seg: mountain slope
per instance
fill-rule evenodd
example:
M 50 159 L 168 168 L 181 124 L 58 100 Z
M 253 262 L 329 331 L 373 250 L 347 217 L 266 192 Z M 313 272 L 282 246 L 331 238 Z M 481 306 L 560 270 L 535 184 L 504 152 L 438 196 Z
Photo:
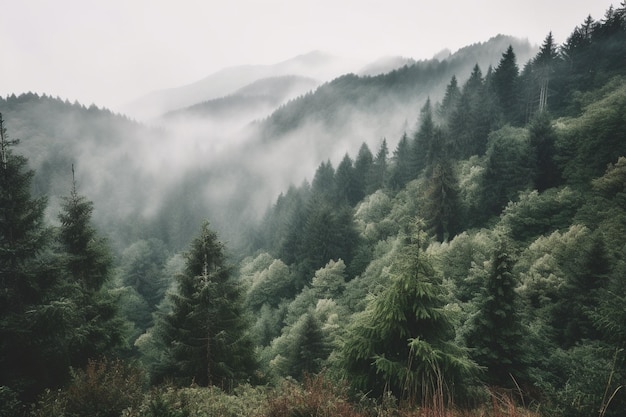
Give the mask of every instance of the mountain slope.
M 316 79 L 323 82 L 349 70 L 351 65 L 341 59 L 318 51 L 314 51 L 273 65 L 245 65 L 226 68 L 210 75 L 203 79 L 181 87 L 155 91 L 137 99 L 130 103 L 122 109 L 124 113 L 141 120 L 149 120 L 168 112 L 234 93 L 235 91 L 261 79 L 287 75 L 294 75 Z

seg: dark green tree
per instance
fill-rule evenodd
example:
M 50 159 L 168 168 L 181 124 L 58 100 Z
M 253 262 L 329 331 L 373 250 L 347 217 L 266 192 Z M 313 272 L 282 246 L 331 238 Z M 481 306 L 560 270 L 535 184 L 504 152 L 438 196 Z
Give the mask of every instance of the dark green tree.
M 355 179 L 353 162 L 347 153 L 338 166 L 336 171 L 334 180 L 335 194 L 333 201 L 338 202 L 347 202 L 350 206 L 354 206 L 361 200 L 357 200 L 360 196 L 357 189 L 356 179 Z
M 493 108 L 480 67 L 476 63 L 469 78 L 463 86 L 459 102 L 449 119 L 448 128 L 450 137 L 453 144 L 453 157 L 463 159 L 473 155 L 483 155 L 486 147 L 487 137 L 492 126 Z
M 496 96 L 498 105 L 503 115 L 506 122 L 515 125 L 520 121 L 517 118 L 519 106 L 519 99 L 518 82 L 519 70 L 516 61 L 516 57 L 512 47 L 510 45 L 504 54 L 503 52 L 500 62 L 493 72 L 492 84 L 491 84 Z
M 354 164 L 355 171 L 354 171 L 356 183 L 356 188 L 357 192 L 355 196 L 358 200 L 356 201 L 361 201 L 371 188 L 369 182 L 370 174 L 372 171 L 374 160 L 373 154 L 365 142 L 363 143 L 360 148 Z
M 528 103 L 529 109 L 528 120 L 538 112 L 548 111 L 548 107 L 551 88 L 550 83 L 560 59 L 556 42 L 555 42 L 551 32 L 546 36 L 538 53 L 532 61 L 532 73 L 533 77 L 531 86 L 532 92 L 531 98 L 534 102 Z
M 91 222 L 93 203 L 77 193 L 75 180 L 73 180 L 71 194 L 63 199 L 59 215 L 60 225 L 58 239 L 62 249 L 64 267 L 67 271 L 67 281 L 69 285 L 75 287 L 70 298 L 74 304 L 75 314 L 73 322 L 74 330 L 71 335 L 70 351 L 71 365 L 75 367 L 84 367 L 89 359 L 95 359 L 110 352 L 122 343 L 124 332 L 123 320 L 117 315 L 116 302 L 102 286 L 110 277 L 112 258 L 105 239 L 99 237 Z
M 419 127 L 413 139 L 411 149 L 411 161 L 412 169 L 418 173 L 425 169 L 432 170 L 435 159 L 441 156 L 441 138 L 438 134 L 436 126 L 433 119 L 433 113 L 430 99 L 429 98 L 420 111 L 420 120 Z
M 62 209 L 58 216 L 61 224 L 59 231 L 59 239 L 67 256 L 66 266 L 72 278 L 85 292 L 94 292 L 100 289 L 109 276 L 112 258 L 104 239 L 98 237 L 96 232 L 91 223 L 91 218 L 93 211 L 93 203 L 77 193 L 75 180 L 73 180 L 71 194 L 67 197 L 63 198 Z M 72 173 L 74 176 L 74 170 L 72 166 Z
M 486 164 L 482 180 L 483 214 L 490 215 L 499 215 L 508 202 L 516 200 L 519 192 L 528 188 L 532 185 L 532 161 L 530 147 L 528 143 L 526 130 L 506 126 L 490 134 L 488 148 L 486 154 Z
M 444 97 L 438 109 L 437 113 L 440 118 L 446 122 L 448 120 L 455 110 L 460 101 L 461 93 L 456 76 L 452 76 L 450 83 L 447 85 Z
M 373 161 L 372 170 L 370 177 L 370 185 L 366 191 L 367 195 L 385 187 L 388 181 L 388 162 L 389 152 L 386 138 L 383 138 L 379 149 Z
M 393 154 L 391 167 L 390 168 L 390 187 L 395 190 L 401 190 L 408 182 L 417 177 L 417 173 L 412 168 L 411 159 L 411 154 L 410 150 L 411 146 L 408 137 L 405 133 L 400 140 Z
M 161 361 L 153 367 L 153 376 L 156 381 L 170 378 L 179 383 L 187 385 L 193 382 L 203 386 L 212 385 L 228 387 L 249 377 L 255 367 L 252 344 L 248 334 L 248 325 L 243 313 L 240 284 L 234 280 L 230 269 L 227 264 L 223 246 L 206 221 L 202 226 L 200 235 L 193 240 L 189 250 L 186 254 L 186 265 L 182 274 L 176 276 L 178 287 L 176 293 L 171 294 L 172 311 L 161 317 L 155 330 L 155 336 L 164 348 Z
M 169 281 L 164 273 L 165 263 L 169 255 L 164 243 L 157 239 L 150 239 L 146 240 L 140 240 L 134 243 L 124 250 L 120 262 L 120 273 L 122 278 L 123 284 L 132 287 L 146 302 L 150 308 L 154 311 L 163 298 L 169 285 Z
M 44 225 L 44 212 L 47 201 L 43 198 L 34 199 L 31 195 L 31 185 L 34 173 L 27 168 L 27 159 L 13 152 L 18 141 L 9 139 L 0 113 L 0 361 L 0 386 L 5 386 L 20 395 L 22 399 L 31 400 L 45 387 L 56 387 L 67 379 L 67 332 L 71 331 L 68 317 L 73 314 L 72 304 L 61 299 L 62 275 L 58 257 L 51 253 L 51 230 Z
M 542 112 L 535 117 L 531 122 L 529 128 L 529 140 L 535 163 L 533 179 L 534 183 L 536 189 L 541 192 L 547 189 L 560 185 L 562 181 L 560 170 L 555 162 L 556 150 L 555 144 L 557 137 L 550 118 L 547 112 Z
M 324 361 L 330 353 L 330 346 L 319 321 L 315 316 L 313 312 L 309 311 L 302 316 L 294 325 L 290 333 L 290 343 L 287 350 L 286 365 L 288 374 L 295 378 L 300 379 L 306 374 L 314 374 L 320 372 Z
M 452 163 L 448 160 L 441 159 L 433 168 L 431 174 L 427 181 L 426 200 L 423 216 L 429 229 L 435 236 L 439 242 L 451 240 L 458 231 L 460 221 L 459 216 L 460 212 L 459 207 L 459 190 L 458 181 Z
M 516 291 L 517 281 L 513 273 L 513 259 L 509 252 L 509 247 L 501 237 L 491 261 L 488 274 L 481 293 L 475 301 L 476 312 L 469 320 L 469 328 L 466 338 L 467 345 L 470 350 L 470 355 L 477 364 L 486 368 L 483 378 L 484 382 L 490 385 L 508 388 L 515 388 L 515 384 L 520 384 L 527 380 L 524 359 L 524 333 L 520 318 Z

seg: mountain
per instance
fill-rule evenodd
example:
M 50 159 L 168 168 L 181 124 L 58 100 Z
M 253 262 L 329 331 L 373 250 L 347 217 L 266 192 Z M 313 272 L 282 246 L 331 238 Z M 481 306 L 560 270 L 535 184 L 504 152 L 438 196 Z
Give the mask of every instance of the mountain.
M 368 64 L 357 73 L 362 76 L 374 76 L 387 73 L 404 66 L 409 66 L 414 64 L 417 62 L 411 58 L 407 58 L 399 56 L 386 56 L 378 59 Z
M 216 72 L 200 80 L 184 86 L 155 91 L 137 99 L 122 108 L 122 112 L 140 120 L 150 120 L 168 112 L 229 95 L 242 88 L 261 79 L 289 75 L 312 78 L 322 82 L 333 78 L 345 72 L 352 70 L 352 64 L 338 57 L 318 51 L 314 51 L 273 65 L 245 65 L 226 68 Z
M 106 234 L 114 238 L 116 247 L 122 249 L 138 237 L 158 237 L 174 250 L 183 249 L 203 219 L 209 219 L 232 248 L 246 245 L 245 225 L 257 220 L 280 192 L 312 175 L 319 163 L 330 158 L 334 163 L 348 151 L 353 156 L 362 142 L 376 148 L 382 137 L 387 137 L 391 149 L 404 131 L 413 132 L 422 103 L 430 96 L 433 101 L 440 99 L 443 88 L 455 73 L 461 82 L 477 62 L 484 68 L 496 64 L 509 43 L 513 44 L 520 63 L 535 50 L 526 42 L 503 36 L 459 50 L 444 60 L 420 61 L 377 76 L 344 75 L 283 104 L 265 119 L 246 125 L 252 119 L 232 116 L 243 108 L 253 113 L 310 88 L 315 81 L 301 76 L 262 77 L 263 73 L 282 71 L 292 74 L 298 70 L 321 73 L 331 67 L 329 58 L 321 53 L 308 54 L 275 66 L 247 67 L 222 72 L 206 80 L 205 93 L 218 94 L 217 87 L 222 88 L 221 99 L 208 100 L 165 117 L 153 128 L 94 106 L 88 107 L 30 94 L 0 100 L 0 110 L 11 135 L 22 140 L 20 148 L 36 171 L 35 186 L 38 194 L 48 195 L 50 200 L 49 217 L 55 220 L 60 196 L 67 195 L 71 184 L 71 164 L 75 165 L 79 188 L 95 205 L 94 219 Z M 230 93 L 225 95 L 226 86 L 213 83 L 216 79 L 229 80 Z M 235 78 L 234 74 L 246 74 L 250 82 Z M 232 125 L 222 121 L 231 118 Z
M 537 49 L 527 41 L 499 34 L 485 42 L 470 45 L 459 50 L 442 60 L 435 59 L 419 61 L 376 76 L 347 74 L 322 85 L 314 92 L 298 98 L 278 109 L 267 119 L 258 124 L 259 134 L 262 142 L 290 141 L 294 138 L 315 138 L 300 143 L 318 162 L 328 157 L 336 163 L 346 152 L 354 155 L 363 141 L 376 148 L 384 136 L 393 147 L 404 132 L 411 133 L 417 122 L 419 111 L 428 98 L 435 102 L 441 100 L 446 86 L 455 75 L 462 86 L 477 63 L 485 75 L 489 67 L 497 66 L 505 50 L 512 44 L 520 67 L 536 53 Z
M 311 78 L 289 75 L 261 79 L 239 89 L 233 93 L 223 97 L 202 102 L 185 108 L 172 111 L 163 115 L 163 120 L 169 122 L 179 120 L 187 124 L 189 118 L 201 119 L 206 123 L 218 124 L 227 129 L 230 125 L 238 129 L 257 119 L 265 118 L 281 105 L 316 88 L 319 83 Z

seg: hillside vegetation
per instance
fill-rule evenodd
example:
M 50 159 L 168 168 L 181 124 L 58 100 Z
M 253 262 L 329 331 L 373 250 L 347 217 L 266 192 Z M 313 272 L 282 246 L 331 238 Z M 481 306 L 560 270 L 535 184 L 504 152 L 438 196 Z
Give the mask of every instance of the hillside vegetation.
M 223 161 L 189 171 L 182 180 L 169 182 L 155 209 L 151 192 L 144 189 L 136 154 L 117 155 L 113 138 L 157 135 L 161 132 L 101 110 L 48 98 L 10 97 L 0 103 L 3 115 L 0 214 L 0 415 L 133 416 L 475 416 L 620 416 L 626 408 L 626 256 L 626 5 L 622 4 L 597 21 L 588 16 L 560 46 L 549 33 L 535 56 L 521 64 L 512 45 L 500 51 L 498 64 L 483 69 L 477 64 L 466 74 L 449 74 L 445 90 L 423 97 L 415 125 L 396 138 L 380 139 L 376 149 L 365 143 L 333 164 L 328 154 L 311 177 L 283 191 L 260 219 L 245 218 L 246 194 L 240 188 L 228 217 L 202 223 L 202 189 L 226 193 L 222 180 L 236 170 Z M 417 63 L 378 77 L 343 76 L 284 106 L 254 127 L 254 152 L 271 147 L 311 120 L 337 128 L 344 103 L 355 103 L 360 110 L 378 112 L 387 94 L 412 100 L 429 90 L 420 84 L 440 75 L 448 63 Z M 69 130 L 71 118 L 116 119 L 121 135 L 108 137 L 106 130 L 81 132 L 87 140 L 100 144 L 104 157 L 120 161 L 118 174 L 130 184 L 126 217 L 94 219 L 99 206 L 81 193 L 98 182 L 97 166 L 80 165 L 51 211 L 45 197 L 54 187 L 29 169 L 30 162 L 51 173 L 73 163 L 53 139 L 65 133 L 59 130 L 30 143 L 16 143 L 11 132 L 45 131 L 46 118 L 9 118 L 33 103 L 63 108 Z M 237 245 L 222 241 L 216 230 L 241 231 Z M 36 144 L 28 155 L 55 155 L 29 161 L 20 152 Z M 39 114 L 26 108 L 20 114 Z

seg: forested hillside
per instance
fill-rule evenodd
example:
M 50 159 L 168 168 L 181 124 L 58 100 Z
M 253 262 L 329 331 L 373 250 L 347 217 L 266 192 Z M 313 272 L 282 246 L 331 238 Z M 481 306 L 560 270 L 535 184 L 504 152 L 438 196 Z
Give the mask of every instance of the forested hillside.
M 251 128 L 255 139 L 237 166 L 211 160 L 210 169 L 199 163 L 181 176 L 175 163 L 161 165 L 174 177 L 156 206 L 132 154 L 114 157 L 118 138 L 145 138 L 163 132 L 99 110 L 44 97 L 10 97 L 0 103 L 3 117 L 0 174 L 0 274 L 0 415 L 139 416 L 289 416 L 294 415 L 383 416 L 402 415 L 621 416 L 626 408 L 626 152 L 626 4 L 622 4 L 597 21 L 588 16 L 561 45 L 549 33 L 535 56 L 520 62 L 514 44 L 497 50 L 498 61 L 485 69 L 477 64 L 458 74 L 450 61 L 419 63 L 375 77 L 345 75 L 288 104 Z M 301 177 L 281 193 L 260 219 L 241 221 L 241 211 L 202 223 L 198 212 L 209 218 L 201 190 L 226 190 L 223 180 L 254 157 L 264 162 L 259 150 L 273 148 L 311 121 L 337 132 L 336 142 L 349 127 L 340 119 L 347 105 L 372 114 L 382 111 L 391 96 L 399 114 L 415 114 L 397 138 L 364 138 L 361 147 L 335 162 L 331 147 L 309 181 Z M 21 145 L 12 139 L 47 123 L 39 118 L 15 118 L 19 107 L 35 101 L 40 106 L 63 107 L 74 118 L 115 119 L 120 135 L 91 131 L 80 132 L 84 140 L 99 144 L 105 157 L 119 161 L 116 182 L 129 184 L 128 199 L 135 193 L 148 205 L 122 218 L 107 229 L 107 217 L 94 221 L 99 204 L 82 195 L 97 183 L 98 165 L 69 157 L 82 143 L 57 148 L 53 139 L 64 136 L 63 130 Z M 70 165 L 66 185 L 44 183 L 62 165 Z M 241 232 L 236 249 L 215 230 Z M 242 192 L 227 207 L 240 211 L 249 203 Z M 422 85 L 443 76 L 447 77 L 441 92 Z M 402 102 L 422 102 L 421 109 L 398 109 Z M 51 210 L 45 197 L 60 194 Z M 42 176 L 30 170 L 30 164 L 49 172 Z M 264 177 L 247 183 L 252 190 Z

